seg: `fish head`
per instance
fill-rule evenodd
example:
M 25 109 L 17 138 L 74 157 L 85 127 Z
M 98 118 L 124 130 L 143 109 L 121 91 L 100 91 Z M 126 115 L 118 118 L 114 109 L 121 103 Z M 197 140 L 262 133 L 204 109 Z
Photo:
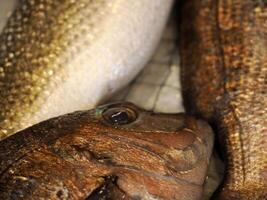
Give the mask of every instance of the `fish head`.
M 182 196 L 186 199 L 199 199 L 202 191 L 209 158 L 211 153 L 213 140 L 211 130 L 207 124 L 203 122 L 185 114 L 163 114 L 146 111 L 129 102 L 119 102 L 101 106 L 88 111 L 79 111 L 47 120 L 15 134 L 0 142 L 0 171 L 3 175 L 0 179 L 0 194 L 6 199 L 15 193 L 15 197 L 28 197 L 52 199 L 75 197 L 72 199 L 178 199 Z

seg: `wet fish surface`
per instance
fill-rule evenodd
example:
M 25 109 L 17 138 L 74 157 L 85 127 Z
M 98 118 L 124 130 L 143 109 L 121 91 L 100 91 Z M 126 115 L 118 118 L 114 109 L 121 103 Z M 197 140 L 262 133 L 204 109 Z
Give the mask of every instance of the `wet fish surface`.
M 222 185 L 213 199 L 220 199 L 261 200 L 266 199 L 267 193 L 267 95 L 267 16 L 267 6 L 266 1 L 238 0 L 192 0 L 184 2 L 181 29 L 181 49 L 182 83 L 185 107 L 188 113 L 208 120 L 216 130 L 227 165 L 226 175 Z
M 58 1 L 48 0 L 21 0 L 17 6 L 14 12 L 8 21 L 0 37 L 0 140 L 31 125 L 49 118 L 77 110 L 94 107 L 130 81 L 141 69 L 149 59 L 160 38 L 172 4 L 172 0 L 157 0 L 153 1 L 147 0 L 81 0 L 77 1 L 67 0 Z
M 171 16 L 160 43 L 149 62 L 135 79 L 125 88 L 108 101 L 128 101 L 133 103 L 146 110 L 151 111 L 165 113 L 180 113 L 184 111 L 180 80 L 180 70 L 179 47 L 179 42 L 178 40 L 179 36 L 176 16 Z M 210 198 L 221 182 L 224 172 L 224 164 L 220 158 L 216 150 L 215 150 L 211 158 L 208 171 L 206 178 L 202 200 L 210 200 Z M 177 13 L 176 9 L 172 10 Z
M 184 114 L 158 114 L 143 110 L 130 103 L 116 103 L 99 107 L 93 110 L 76 112 L 42 122 L 7 138 L 0 142 L 0 199 L 91 199 L 163 199 L 196 200 L 201 198 L 206 173 L 213 145 L 213 135 L 211 129 L 207 123 L 193 118 Z

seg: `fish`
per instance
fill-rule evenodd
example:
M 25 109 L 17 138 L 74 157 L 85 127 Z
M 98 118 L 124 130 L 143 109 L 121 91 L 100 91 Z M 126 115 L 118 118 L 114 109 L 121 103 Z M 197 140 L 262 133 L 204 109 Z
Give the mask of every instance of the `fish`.
M 0 199 L 85 199 L 89 200 L 98 199 L 112 199 L 116 200 L 127 199 L 135 199 L 196 200 L 201 198 L 206 173 L 213 146 L 213 132 L 209 125 L 204 121 L 182 113 L 178 114 L 170 114 L 156 113 L 144 110 L 128 102 L 118 102 L 100 106 L 94 109 L 86 111 L 78 111 L 45 121 L 28 128 L 0 141 Z
M 21 0 L 8 20 L 0 36 L 0 139 L 4 139 L 18 131 L 49 118 L 79 110 L 92 108 L 98 105 L 132 80 L 148 61 L 159 41 L 174 0 L 78 0 L 63 0 L 59 1 L 47 0 Z
M 109 100 L 109 102 L 116 101 L 129 101 L 146 110 L 164 113 L 177 113 L 184 112 L 184 108 L 182 102 L 182 98 L 180 80 L 179 42 L 178 41 L 179 35 L 176 17 L 172 15 L 169 20 L 157 49 L 149 62 L 140 73 L 135 80 L 130 83 L 128 87 L 125 88 Z M 201 200 L 209 200 L 214 191 L 217 189 L 223 176 L 224 166 L 216 150 L 215 149 L 210 160 L 203 193 Z M 176 9 L 172 9 L 177 13 L 180 13 Z
M 217 200 L 221 199 L 260 200 L 266 199 L 267 193 L 267 73 L 267 6 L 266 1 L 238 0 L 208 0 L 202 1 L 193 0 L 184 2 L 181 11 L 180 37 L 181 75 L 185 109 L 190 114 L 207 120 L 212 126 L 218 139 L 222 155 L 226 163 L 226 173 L 223 181 L 213 198 Z

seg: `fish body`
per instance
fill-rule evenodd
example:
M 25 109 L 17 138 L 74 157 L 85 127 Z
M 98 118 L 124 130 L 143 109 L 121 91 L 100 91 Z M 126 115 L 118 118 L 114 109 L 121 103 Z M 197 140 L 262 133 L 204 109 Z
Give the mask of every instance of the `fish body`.
M 0 199 L 86 199 L 90 200 L 95 199 L 135 199 L 196 200 L 201 198 L 206 173 L 213 144 L 213 135 L 210 127 L 204 122 L 183 114 L 161 114 L 145 111 L 129 103 L 116 103 L 99 107 L 93 110 L 76 112 L 42 122 L 15 134 L 5 139 L 0 142 Z
M 259 200 L 266 199 L 267 193 L 267 95 L 267 16 L 267 6 L 265 1 L 239 0 L 211 0 L 203 1 L 193 0 L 185 2 L 183 9 L 183 18 L 181 26 L 181 49 L 182 81 L 184 100 L 187 112 L 208 120 L 216 130 L 227 165 L 226 175 L 223 183 L 214 199 L 230 199 Z
M 172 4 L 172 0 L 157 0 L 153 1 L 147 0 L 80 0 L 76 1 L 70 0 L 55 1 L 51 0 L 21 0 L 17 6 L 14 12 L 9 19 L 0 37 L 0 140 L 22 129 L 46 119 L 77 110 L 94 107 L 130 81 L 147 62 L 159 40 Z

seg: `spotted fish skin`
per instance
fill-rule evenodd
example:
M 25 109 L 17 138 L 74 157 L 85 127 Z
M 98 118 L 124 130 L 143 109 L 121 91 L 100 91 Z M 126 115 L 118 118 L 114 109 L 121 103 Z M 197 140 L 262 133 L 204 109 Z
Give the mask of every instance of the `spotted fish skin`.
M 153 2 L 149 0 L 110 0 L 62 0 L 58 1 L 50 0 L 22 0 L 8 21 L 0 37 L 0 140 L 17 131 L 49 118 L 77 110 L 92 108 L 129 82 L 141 69 L 148 60 L 159 40 L 172 4 L 172 0 L 157 0 Z
M 267 193 L 267 56 L 267 6 L 266 1 L 238 0 L 192 0 L 184 2 L 181 30 L 181 50 L 182 80 L 184 103 L 188 112 L 206 119 L 213 125 L 217 133 L 227 164 L 226 176 L 222 185 L 214 199 L 230 199 L 259 200 L 266 199 Z

